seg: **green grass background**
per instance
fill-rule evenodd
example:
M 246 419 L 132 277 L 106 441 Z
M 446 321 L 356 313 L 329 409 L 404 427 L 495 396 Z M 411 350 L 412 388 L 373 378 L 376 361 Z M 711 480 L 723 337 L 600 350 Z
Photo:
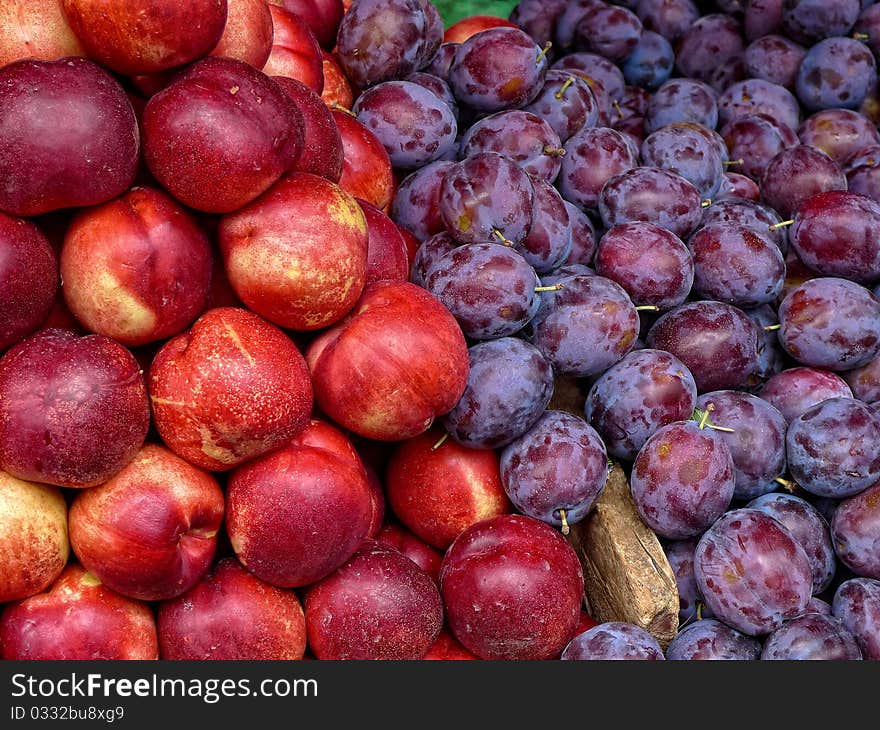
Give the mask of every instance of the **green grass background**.
M 504 0 L 432 0 L 440 12 L 446 27 L 463 18 L 474 15 L 493 15 L 506 18 L 517 3 L 516 1 Z

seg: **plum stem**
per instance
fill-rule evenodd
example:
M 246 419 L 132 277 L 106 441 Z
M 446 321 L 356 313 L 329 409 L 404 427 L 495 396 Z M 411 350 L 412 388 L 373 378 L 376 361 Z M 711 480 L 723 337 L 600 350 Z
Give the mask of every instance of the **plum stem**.
M 635 307 L 636 311 L 649 311 L 656 312 L 660 310 L 659 306 L 653 305 L 641 305 Z
M 707 208 L 712 205 L 712 201 L 711 199 L 707 199 L 701 202 L 701 207 L 703 208 Z
M 559 89 L 555 92 L 554 97 L 558 100 L 562 100 L 564 96 L 565 92 L 574 82 L 574 75 L 569 75 L 568 77 Z
M 863 33 L 859 32 L 855 32 L 852 37 L 854 39 L 860 41 L 865 41 L 870 40 L 870 35 Z
M 781 329 L 781 324 L 777 323 L 778 324 L 767 325 L 763 327 L 763 330 L 766 331 L 770 332 L 771 331 L 775 331 Z
M 561 525 L 561 531 L 563 535 L 568 535 L 570 532 L 570 527 L 566 517 L 566 512 L 563 508 L 559 510 Z
M 736 431 L 731 428 L 716 425 L 710 422 L 709 419 L 711 412 L 715 410 L 715 407 L 713 403 L 708 403 L 705 409 L 700 409 L 698 408 L 694 410 L 693 419 L 696 420 L 700 429 L 708 428 L 712 430 L 729 433 L 733 433 Z
M 773 481 L 784 487 L 788 492 L 793 493 L 797 490 L 797 485 L 794 481 L 785 479 L 781 477 L 776 477 Z
M 558 291 L 564 288 L 563 284 L 559 283 L 554 285 L 548 286 L 540 286 L 533 288 L 536 293 L 555 291 Z
M 544 45 L 542 49 L 539 50 L 537 54 L 535 63 L 538 64 L 545 58 L 552 46 L 552 42 L 548 40 Z
M 442 437 L 431 447 L 431 451 L 433 452 L 439 449 L 443 444 L 449 437 L 449 433 L 444 433 Z
M 794 224 L 794 219 L 789 219 L 769 226 L 769 229 L 772 233 L 781 228 L 790 226 Z
M 730 166 L 741 165 L 745 162 L 744 161 L 741 157 L 740 159 L 723 161 L 722 165 L 726 166 Z
M 623 113 L 618 101 L 614 100 L 612 103 L 612 105 L 619 118 L 622 120 L 624 117 Z
M 696 601 L 696 609 L 695 613 L 697 621 L 702 620 L 702 613 L 703 603 L 700 601 Z
M 504 245 L 510 247 L 514 244 L 508 239 L 507 239 L 501 231 L 497 229 L 493 229 L 493 235 Z
M 564 148 L 558 148 L 548 145 L 543 148 L 543 153 L 555 157 L 560 157 L 565 156 L 566 152 Z
M 351 110 L 335 102 L 330 105 L 331 110 L 339 111 L 344 113 L 354 118 L 357 118 L 355 113 Z

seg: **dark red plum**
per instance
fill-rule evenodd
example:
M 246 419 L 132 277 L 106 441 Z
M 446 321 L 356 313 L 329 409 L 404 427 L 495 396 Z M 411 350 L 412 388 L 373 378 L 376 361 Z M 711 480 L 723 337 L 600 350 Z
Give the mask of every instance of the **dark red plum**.
M 814 597 L 810 599 L 804 612 L 805 614 L 814 613 L 831 616 L 832 614 L 832 606 L 827 602 Z
M 761 643 L 753 637 L 744 634 L 716 620 L 703 619 L 682 628 L 669 645 L 666 655 L 666 659 L 679 661 L 696 660 L 756 660 L 760 658 L 761 650 Z
M 880 302 L 866 288 L 845 279 L 829 277 L 809 280 L 788 294 L 779 306 L 780 342 L 789 354 L 804 365 L 836 371 L 848 370 L 866 365 L 880 350 Z
M 777 486 L 774 480 L 784 474 L 786 466 L 785 436 L 787 425 L 781 414 L 771 405 L 758 397 L 738 391 L 727 390 L 706 393 L 698 397 L 696 407 L 709 413 L 710 423 L 732 431 L 717 431 L 715 435 L 727 445 L 734 463 L 736 484 L 734 492 L 734 499 L 749 499 L 773 490 Z
M 418 239 L 423 242 L 432 235 L 446 230 L 439 211 L 440 188 L 445 174 L 455 163 L 450 161 L 436 161 L 426 165 L 411 173 L 400 182 L 391 205 L 390 216 L 397 224 L 407 229 Z
M 829 37 L 845 35 L 852 29 L 858 18 L 861 8 L 861 0 L 836 0 L 832 2 L 825 0 L 783 0 L 781 20 L 783 29 L 789 37 L 800 43 L 811 44 Z
M 668 541 L 664 546 L 664 551 L 674 574 L 679 598 L 679 625 L 683 626 L 696 618 L 698 609 L 702 618 L 711 618 L 713 614 L 706 605 L 697 585 L 694 573 L 694 554 L 697 544 L 696 538 L 676 541 Z
M 859 576 L 880 579 L 880 482 L 858 494 L 842 501 L 832 520 L 832 533 L 835 549 L 842 562 Z
M 597 243 L 597 237 L 594 223 L 586 213 L 572 203 L 564 200 L 564 204 L 569 216 L 571 227 L 571 249 L 564 263 L 569 264 L 579 263 L 577 264 L 591 265 L 596 251 Z
M 748 176 L 756 181 L 760 180 L 771 160 L 782 151 L 798 145 L 798 137 L 790 127 L 765 114 L 757 114 L 737 118 L 722 127 L 721 133 L 728 148 L 732 160 L 742 160 L 734 167 L 738 172 Z
M 443 42 L 433 57 L 423 70 L 442 79 L 448 83 L 449 70 L 456 51 L 460 43 L 454 42 Z
M 644 629 L 635 625 L 622 622 L 606 622 L 586 631 L 573 638 L 565 648 L 560 658 L 565 661 L 580 660 L 586 661 L 595 660 L 665 660 L 662 650 L 654 637 Z
M 12 347 L 0 360 L 0 468 L 21 479 L 77 488 L 95 486 L 109 479 L 132 460 L 146 437 L 150 415 L 143 373 L 138 363 L 129 351 L 111 339 L 97 335 L 80 337 L 69 331 L 51 329 L 44 330 Z
M 575 30 L 575 42 L 578 47 L 601 55 L 616 63 L 622 62 L 631 56 L 642 34 L 642 23 L 633 11 L 614 5 L 606 4 L 585 15 L 578 23 Z
M 584 377 L 600 374 L 624 357 L 634 346 L 639 326 L 638 312 L 623 288 L 609 279 L 598 276 L 574 276 L 564 280 L 559 291 L 544 293 L 538 311 L 529 328 L 530 338 L 552 365 L 556 373 Z
M 179 201 L 198 210 L 215 213 L 231 212 L 253 200 L 275 183 L 298 159 L 304 144 L 304 122 L 296 104 L 276 82 L 246 63 L 228 58 L 211 57 L 194 64 L 170 85 L 150 99 L 144 111 L 143 126 L 145 159 L 152 174 Z
M 727 200 L 737 198 L 758 202 L 761 197 L 759 188 L 756 182 L 747 176 L 736 173 L 726 172 L 718 193 L 716 197 L 716 201 Z
M 681 75 L 708 82 L 713 71 L 730 60 L 742 54 L 744 47 L 740 26 L 735 18 L 721 14 L 713 14 L 703 16 L 690 25 L 678 41 L 676 48 L 676 67 Z
M 880 354 L 865 365 L 841 374 L 851 388 L 853 396 L 867 403 L 880 402 Z
M 786 226 L 777 226 L 783 219 L 771 208 L 758 202 L 744 199 L 731 199 L 715 202 L 706 208 L 703 214 L 702 225 L 707 226 L 718 223 L 734 223 L 749 228 L 757 234 L 774 242 L 785 255 L 788 249 L 788 235 Z
M 820 41 L 807 52 L 800 66 L 796 82 L 797 97 L 806 109 L 813 111 L 830 108 L 858 108 L 871 91 L 877 80 L 877 68 L 874 56 L 868 47 L 860 41 L 845 37 L 833 37 Z
M 671 41 L 676 40 L 688 30 L 700 17 L 700 12 L 694 0 L 639 0 L 636 6 L 636 12 L 646 30 L 655 31 Z
M 840 499 L 858 494 L 880 479 L 880 452 L 876 449 L 880 438 L 880 421 L 867 405 L 852 398 L 829 398 L 809 408 L 789 424 L 786 439 L 788 465 L 791 475 L 802 488 L 815 495 Z
M 464 41 L 457 49 L 449 71 L 448 83 L 459 102 L 479 111 L 492 112 L 508 108 L 518 108 L 529 104 L 540 93 L 548 66 L 546 55 L 524 31 L 515 28 L 495 27 L 480 32 Z
M 336 54 L 348 78 L 354 85 L 362 88 L 383 81 L 404 76 L 418 69 L 424 51 L 427 25 L 427 17 L 424 8 L 419 0 L 359 0 L 341 19 L 336 38 Z
M 402 80 L 416 84 L 431 92 L 447 105 L 455 118 L 458 119 L 458 104 L 447 82 L 438 76 L 423 71 L 419 71 L 408 75 Z
M 57 259 L 50 242 L 34 223 L 0 213 L 0 300 L 4 301 L 0 315 L 0 352 L 35 331 L 47 318 L 55 300 L 59 285 L 59 268 Z
M 549 123 L 533 113 L 522 110 L 507 110 L 493 114 L 478 121 L 469 128 L 462 138 L 460 148 L 460 158 L 466 158 L 482 152 L 494 152 L 505 156 L 516 162 L 533 178 L 540 178 L 552 183 L 559 173 L 565 152 L 561 146 L 560 139 Z
M 779 31 L 782 25 L 783 0 L 747 0 L 743 16 L 744 30 L 747 38 L 751 40 Z
M 447 307 L 456 319 L 467 337 L 479 340 L 510 336 L 522 329 L 534 316 L 540 303 L 540 293 L 535 291 L 540 282 L 534 270 L 519 253 L 504 245 L 492 243 L 461 245 L 437 261 L 425 281 L 425 288 Z
M 443 625 L 443 604 L 434 579 L 398 550 L 367 540 L 348 562 L 335 572 L 309 588 L 304 597 L 304 605 L 309 647 L 317 659 L 405 660 L 421 658 L 437 637 Z
M 863 658 L 876 660 L 880 659 L 880 581 L 866 578 L 856 578 L 843 582 L 838 588 L 833 599 L 833 613 L 855 637 L 861 649 Z
M 719 122 L 722 126 L 739 119 L 757 114 L 763 114 L 788 127 L 793 131 L 797 129 L 800 119 L 800 111 L 797 100 L 793 94 L 784 87 L 761 79 L 748 79 L 734 84 L 726 89 L 718 98 Z
M 563 199 L 555 187 L 545 180 L 532 178 L 534 192 L 533 211 L 529 233 L 523 243 L 515 248 L 539 274 L 548 272 L 563 264 L 569 256 L 572 246 L 572 225 L 570 215 Z
M 637 155 L 632 150 L 621 133 L 606 127 L 582 128 L 565 143 L 558 183 L 559 190 L 564 198 L 584 209 L 595 209 L 598 203 L 600 194 L 606 182 L 634 167 L 638 162 Z
M 864 196 L 845 191 L 832 191 L 816 195 L 808 199 L 799 207 L 789 234 L 792 246 L 800 259 L 806 266 L 825 276 L 840 277 L 867 285 L 880 279 L 880 203 Z
M 761 496 L 748 503 L 747 508 L 760 510 L 782 523 L 802 546 L 810 564 L 813 577 L 813 594 L 819 594 L 829 586 L 834 576 L 836 569 L 835 555 L 828 524 L 823 516 L 811 505 L 803 499 L 790 494 L 774 493 Z
M 807 558 L 802 548 L 780 522 L 757 510 L 737 509 L 724 514 L 700 539 L 694 557 L 695 573 L 699 589 L 717 618 L 738 631 L 753 636 L 771 633 L 788 620 L 802 614 L 811 594 L 812 575 Z
M 32 216 L 63 208 L 94 205 L 110 200 L 128 189 L 135 177 L 140 146 L 137 121 L 131 103 L 119 83 L 99 66 L 84 58 L 69 58 L 56 61 L 24 59 L 0 68 L 0 176 L 4 181 L 0 195 L 0 210 L 16 216 Z
M 760 79 L 789 88 L 794 86 L 798 70 L 806 51 L 804 47 L 783 36 L 771 34 L 755 39 L 745 50 L 743 59 L 748 73 L 753 78 Z
M 875 125 L 861 113 L 847 109 L 827 109 L 815 113 L 804 121 L 797 130 L 801 143 L 818 148 L 830 156 L 839 166 L 844 167 L 853 156 L 861 150 L 874 145 L 880 145 L 880 133 Z
M 839 661 L 862 660 L 862 654 L 854 636 L 834 617 L 813 613 L 809 613 L 790 620 L 767 637 L 760 658 L 764 660 L 834 660 Z
M 693 184 L 704 198 L 712 198 L 719 189 L 724 172 L 721 156 L 705 130 L 692 123 L 678 123 L 665 126 L 648 135 L 641 147 L 642 165 L 669 170 L 679 175 Z
M 503 243 L 521 244 L 528 234 L 531 222 L 534 194 L 533 186 L 527 173 L 511 159 L 494 152 L 486 152 L 473 155 L 445 170 L 440 187 L 438 205 L 440 216 L 451 236 L 463 243 L 474 243 L 499 240 Z
M 628 84 L 650 90 L 656 89 L 666 82 L 672 72 L 674 64 L 674 53 L 669 41 L 660 34 L 650 31 L 644 31 L 630 55 L 622 65 L 624 76 Z
M 690 373 L 681 361 L 663 350 L 642 349 L 630 353 L 606 371 L 593 384 L 586 399 L 585 416 L 601 435 L 611 455 L 619 459 L 633 460 L 649 437 L 663 426 L 690 418 L 696 403 L 696 386 Z
M 642 520 L 660 536 L 670 539 L 697 537 L 718 519 L 728 507 L 733 496 L 735 483 L 734 465 L 728 447 L 715 433 L 693 421 L 680 421 L 663 426 L 648 438 L 636 457 L 630 479 L 633 498 Z
M 581 567 L 573 548 L 551 527 L 537 520 L 522 515 L 504 515 L 480 522 L 466 529 L 450 546 L 441 565 L 440 582 L 448 624 L 457 639 L 469 650 L 484 659 L 524 660 L 545 659 L 558 656 L 573 634 L 578 623 L 583 595 L 583 576 Z
M 757 326 L 738 308 L 721 302 L 700 301 L 684 304 L 663 315 L 649 331 L 646 343 L 649 347 L 668 351 L 680 359 L 690 369 L 700 392 L 739 387 L 745 384 L 757 366 Z
M 826 154 L 820 150 L 808 145 L 798 145 L 781 151 L 769 162 L 759 183 L 761 188 L 763 201 L 782 216 L 789 217 L 809 198 L 822 192 L 847 189 L 846 177 L 838 165 Z
M 876 201 L 880 201 L 880 145 L 875 145 L 864 149 L 856 153 L 847 163 L 844 168 L 847 178 L 849 191 L 869 197 Z
M 604 489 L 608 472 L 606 448 L 598 433 L 581 419 L 565 412 L 549 410 L 525 434 L 508 445 L 501 453 L 501 478 L 505 493 L 520 512 L 567 531 L 567 525 L 579 522 L 587 516 Z
M 501 338 L 472 346 L 468 352 L 470 368 L 465 392 L 454 408 L 442 418 L 442 423 L 453 438 L 464 446 L 487 449 L 505 446 L 529 430 L 540 417 L 549 403 L 553 390 L 553 373 L 549 362 L 536 347 L 516 338 Z
M 569 4 L 567 0 L 522 0 L 515 5 L 509 16 L 509 20 L 520 27 L 532 37 L 538 45 L 543 47 L 548 40 L 552 42 L 557 22 Z
M 563 143 L 581 129 L 597 126 L 599 114 L 598 102 L 589 84 L 575 73 L 550 69 L 546 75 L 544 85 L 533 101 L 523 109 L 540 117 L 553 128 Z
M 457 131 L 457 122 L 449 106 L 434 94 L 423 87 L 410 81 L 392 80 L 375 85 L 361 94 L 357 99 L 352 110 L 358 120 L 378 138 L 388 152 L 392 165 L 401 169 L 414 169 L 441 158 L 454 148 Z
M 688 246 L 693 256 L 694 274 L 693 293 L 705 299 L 721 301 L 743 308 L 755 307 L 775 301 L 783 289 L 786 269 L 782 252 L 774 243 L 745 226 L 723 222 L 704 226 L 689 239 Z
M 575 43 L 575 34 L 577 26 L 581 19 L 591 12 L 606 4 L 600 0 L 571 0 L 557 18 L 555 30 L 554 47 L 561 53 L 569 55 Z
M 424 288 L 426 280 L 432 271 L 436 263 L 460 244 L 453 239 L 446 232 L 441 232 L 425 240 L 419 247 L 413 259 L 410 271 L 410 281 L 415 284 Z
M 674 78 L 666 82 L 653 94 L 645 116 L 645 125 L 648 132 L 652 132 L 668 124 L 684 122 L 691 122 L 701 124 L 711 129 L 716 128 L 718 121 L 718 110 L 715 92 L 704 83 L 690 78 Z
M 592 89 L 600 106 L 600 110 L 609 118 L 600 119 L 600 123 L 607 125 L 613 112 L 612 105 L 614 101 L 620 101 L 623 97 L 626 83 L 622 72 L 616 64 L 603 56 L 594 53 L 584 52 L 578 52 L 564 56 L 554 63 L 552 69 L 563 70 L 580 75 Z
M 844 379 L 833 373 L 822 370 L 804 367 L 787 368 L 770 378 L 761 389 L 759 396 L 775 407 L 789 423 L 809 408 L 828 398 L 843 397 L 852 397 L 853 393 Z

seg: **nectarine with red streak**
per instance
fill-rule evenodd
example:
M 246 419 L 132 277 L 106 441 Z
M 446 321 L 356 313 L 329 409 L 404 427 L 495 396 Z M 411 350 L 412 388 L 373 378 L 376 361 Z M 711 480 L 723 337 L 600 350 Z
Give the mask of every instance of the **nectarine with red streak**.
M 155 72 L 183 65 L 204 56 L 212 50 L 221 38 L 227 18 L 227 0 L 140 0 L 134 3 L 127 0 L 62 0 L 62 6 L 68 22 L 91 57 L 105 66 L 121 74 L 132 75 Z
M 444 551 L 462 531 L 476 522 L 514 511 L 504 491 L 500 475 L 499 456 L 495 451 L 471 449 L 448 439 L 435 448 L 443 433 L 438 427 L 401 443 L 390 458 L 386 478 L 386 491 L 390 506 L 399 519 L 421 539 Z
M 459 400 L 466 385 L 469 366 L 465 339 L 456 321 L 444 306 L 424 290 L 410 283 L 385 281 L 368 285 L 349 317 L 314 340 L 307 352 L 317 402 L 323 412 L 344 428 L 368 438 L 386 441 L 403 440 L 427 431 L 436 417 L 449 411 Z
M 71 563 L 47 591 L 5 607 L 0 618 L 0 644 L 3 658 L 9 660 L 155 660 L 159 658 L 156 625 L 152 610 L 146 603 L 123 596 L 109 589 L 80 565 Z
M 344 6 L 342 0 L 269 0 L 270 3 L 284 8 L 288 11 L 299 15 L 308 25 L 323 48 L 331 49 L 335 45 L 338 26 L 344 14 Z
M 272 586 L 248 573 L 233 557 L 220 560 L 192 589 L 178 597 L 161 603 L 158 610 L 158 633 L 162 659 L 169 660 L 302 660 L 306 645 L 306 630 L 303 610 L 295 593 Z
M 0 603 L 17 600 L 36 594 L 48 587 L 59 575 L 67 562 L 69 554 L 67 504 L 59 489 L 51 486 L 23 481 L 0 470 L 0 553 L 3 557 L 0 567 Z
M 0 68 L 0 181 L 0 210 L 19 216 L 32 216 L 67 207 L 95 205 L 109 200 L 125 191 L 133 181 L 138 163 L 139 143 L 138 125 L 132 106 L 119 83 L 98 65 L 81 58 L 66 58 L 56 61 L 21 60 Z
M 46 60 L 54 60 L 71 56 L 84 57 L 86 53 L 64 16 L 60 0 L 5 0 L 0 6 L 0 67 L 18 60 L 28 58 Z
M 274 32 L 273 43 L 270 54 L 262 69 L 269 76 L 284 76 L 298 80 L 319 94 L 324 90 L 323 61 L 320 45 L 306 22 L 298 16 L 276 5 L 270 5 L 269 9 L 273 23 Z
M 257 200 L 222 219 L 218 237 L 230 282 L 236 293 L 249 308 L 274 323 L 293 330 L 318 330 L 335 323 L 351 310 L 363 290 L 367 270 L 368 234 L 364 215 L 354 199 L 340 187 L 325 178 L 305 173 L 291 173 L 283 178 Z
M 443 608 L 438 590 L 432 579 L 412 561 L 396 550 L 368 540 L 344 566 L 307 590 L 304 603 L 309 646 L 318 659 L 371 659 L 404 660 L 421 658 L 437 637 L 443 624 Z
M 443 555 L 404 527 L 394 523 L 390 523 L 383 527 L 378 533 L 375 538 L 379 544 L 396 549 L 410 559 L 431 576 L 435 583 L 439 583 L 439 572 L 442 561 Z
M 321 97 L 326 106 L 332 109 L 339 107 L 346 110 L 350 109 L 354 100 L 353 90 L 338 60 L 334 54 L 325 50 L 322 54 L 322 65 L 324 77 L 324 85 Z
M 80 492 L 71 504 L 69 519 L 71 546 L 82 564 L 110 588 L 124 595 L 144 600 L 162 600 L 179 595 L 193 586 L 208 569 L 216 551 L 218 533 L 224 514 L 224 497 L 216 479 L 210 474 L 191 465 L 162 446 L 147 444 L 123 470 L 100 486 Z
M 388 280 L 395 281 L 409 281 L 409 267 L 407 246 L 396 224 L 383 212 L 366 201 L 357 200 L 365 217 L 368 231 L 368 252 L 366 276 L 366 283 Z
M 60 263 L 66 301 L 73 314 L 93 332 L 111 337 L 129 347 L 167 338 L 182 331 L 204 310 L 209 292 L 213 256 L 208 239 L 188 211 L 159 189 L 139 187 L 108 203 L 83 211 L 72 221 L 66 235 Z
M 54 251 L 48 240 L 36 225 L 29 221 L 0 213 L 0 299 L 3 303 L 0 313 L 0 352 L 37 329 L 50 313 L 58 291 L 59 279 L 58 265 Z
M 97 335 L 80 336 L 65 330 L 43 330 L 12 347 L 0 360 L 0 468 L 22 479 L 76 488 L 96 486 L 121 470 L 135 455 L 145 439 L 149 423 L 149 408 L 143 374 L 138 363 L 129 351 L 111 339 Z
M 221 38 L 209 55 L 222 56 L 238 59 L 245 62 L 257 69 L 262 69 L 268 59 L 272 49 L 274 34 L 272 17 L 266 0 L 227 0 L 228 9 L 226 21 Z
M 339 183 L 341 187 L 355 197 L 365 200 L 384 212 L 388 211 L 394 196 L 395 185 L 391 163 L 387 152 L 375 135 L 349 113 L 337 109 L 332 112 L 342 138 L 343 150 L 343 172 Z
M 312 390 L 307 367 L 299 350 L 283 332 L 256 315 L 243 309 L 229 307 L 209 310 L 196 321 L 190 330 L 169 340 L 154 358 L 149 376 L 149 389 L 155 425 L 163 441 L 176 453 L 191 463 L 204 469 L 223 471 L 283 445 L 307 424 L 312 406 Z
M 343 150 L 341 136 L 331 113 L 319 95 L 300 81 L 282 76 L 273 78 L 295 103 L 302 114 L 304 125 L 304 138 L 306 142 L 299 158 L 289 171 L 310 173 L 324 177 L 334 183 L 339 183 L 342 174 L 343 158 Z
M 352 556 L 367 536 L 372 514 L 370 487 L 362 466 L 337 452 L 311 446 L 287 445 L 239 467 L 230 475 L 227 493 L 228 505 L 226 520 L 227 531 L 233 548 L 242 564 L 257 577 L 279 587 L 301 587 L 321 579 L 336 569 Z
M 244 62 L 228 58 L 208 57 L 191 66 L 164 89 L 150 98 L 143 115 L 144 154 L 149 169 L 164 188 L 185 205 L 205 212 L 222 213 L 234 211 L 258 197 L 280 178 L 298 159 L 304 143 L 303 121 L 296 105 L 272 79 Z
M 463 18 L 449 26 L 445 31 L 443 35 L 443 42 L 448 43 L 452 42 L 457 43 L 461 43 L 477 33 L 490 28 L 499 27 L 505 27 L 518 28 L 517 25 L 504 18 L 491 15 L 474 15 L 469 17 Z
M 445 555 L 440 574 L 440 583 L 449 626 L 457 639 L 469 650 L 484 659 L 519 660 L 547 659 L 557 656 L 571 638 L 579 620 L 584 584 L 582 569 L 573 548 L 551 527 L 540 521 L 520 515 L 503 515 L 473 525 L 456 538 Z

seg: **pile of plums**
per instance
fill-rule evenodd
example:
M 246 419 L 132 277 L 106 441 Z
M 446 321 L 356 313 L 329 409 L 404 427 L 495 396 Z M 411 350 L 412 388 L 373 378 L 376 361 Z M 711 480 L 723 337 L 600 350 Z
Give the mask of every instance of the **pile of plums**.
M 477 15 L 448 27 L 428 0 L 147 0 L 9 0 L 0 11 L 0 656 L 9 659 L 879 659 L 880 651 L 880 107 L 875 54 L 880 52 L 880 6 L 865 1 L 521 0 L 508 19 Z M 596 622 L 583 610 L 584 576 L 567 535 L 596 505 L 613 463 L 625 469 L 639 516 L 661 539 L 678 585 L 680 630 L 667 649 L 638 625 Z M 563 410 L 548 407 L 561 385 L 577 397 Z

